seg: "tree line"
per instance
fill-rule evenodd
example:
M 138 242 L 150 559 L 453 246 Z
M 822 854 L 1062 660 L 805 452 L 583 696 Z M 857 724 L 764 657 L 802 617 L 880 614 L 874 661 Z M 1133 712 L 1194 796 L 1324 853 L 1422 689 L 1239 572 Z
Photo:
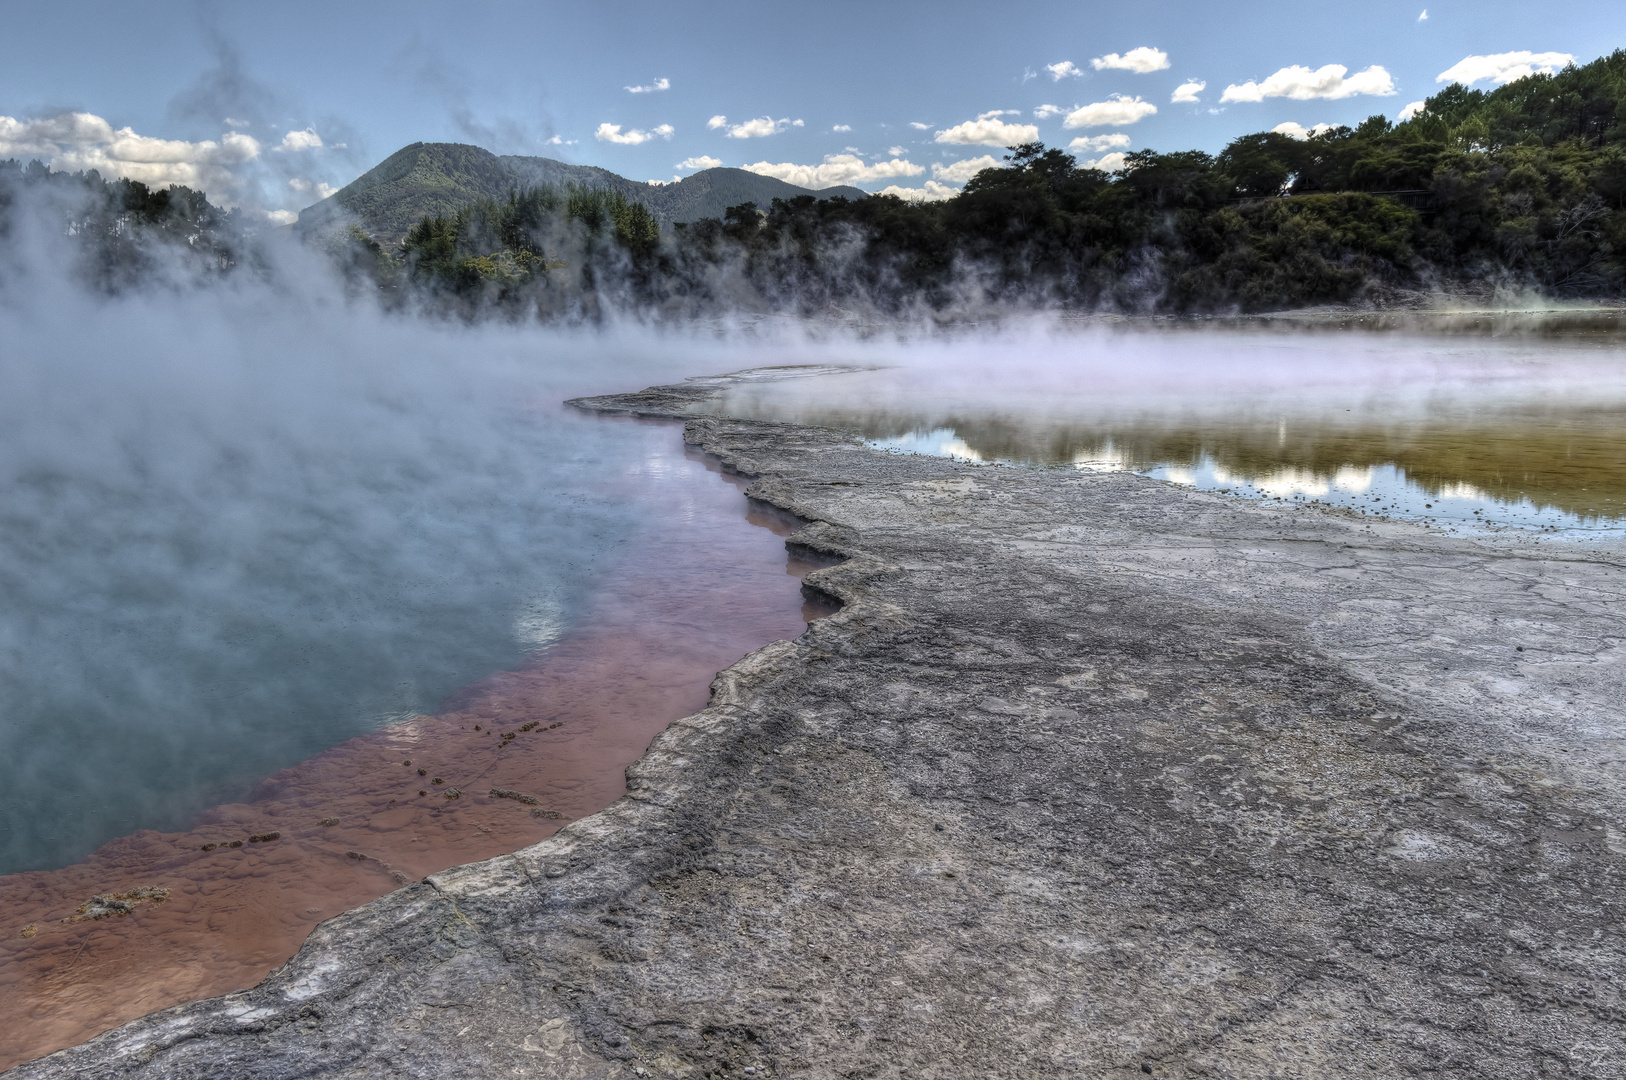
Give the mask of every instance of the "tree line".
M 953 199 L 919 203 L 892 197 L 775 200 L 767 209 L 747 204 L 663 233 L 645 208 L 615 192 L 578 187 L 528 189 L 420 221 L 393 252 L 353 229 L 325 241 L 354 283 L 376 290 L 389 304 L 549 318 L 602 316 L 609 308 L 675 318 L 741 310 L 811 314 L 837 309 L 898 315 L 1019 306 L 1176 313 L 1259 311 L 1328 303 L 1390 303 L 1427 290 L 1527 289 L 1558 297 L 1620 296 L 1626 288 L 1626 50 L 1583 65 L 1527 77 L 1486 92 L 1450 85 L 1401 124 L 1379 116 L 1301 138 L 1271 131 L 1238 137 L 1219 153 L 1138 151 L 1110 174 L 1036 142 L 1008 148 L 1005 166 L 981 171 Z M 193 192 L 47 173 L 0 164 L 0 214 L 18 183 L 101 185 L 103 195 L 75 227 L 117 268 L 140 262 L 136 236 L 147 231 L 229 266 L 241 261 L 249 229 Z M 126 271 L 101 273 L 110 286 Z
M 1034 143 L 1009 148 L 1005 167 L 981 171 L 953 199 L 929 204 L 876 195 L 862 200 L 800 198 L 731 208 L 723 218 L 680 226 L 659 240 L 558 210 L 583 194 L 518 193 L 505 205 L 472 206 L 461 222 L 424 222 L 401 251 L 400 272 L 438 295 L 525 309 L 587 306 L 611 293 L 619 303 L 654 311 L 695 314 L 731 307 L 806 313 L 853 307 L 891 313 L 1008 304 L 1179 313 L 1270 310 L 1325 303 L 1388 302 L 1409 291 L 1530 289 L 1554 296 L 1619 296 L 1626 285 L 1626 51 L 1584 65 L 1528 77 L 1485 92 L 1453 84 L 1427 100 L 1419 114 L 1397 125 L 1382 116 L 1300 138 L 1272 131 L 1242 136 L 1214 155 L 1198 151 L 1130 153 L 1115 173 L 1081 167 L 1069 153 Z M 519 279 L 499 254 L 533 256 Z M 558 228 L 563 216 L 588 225 L 572 236 Z M 533 240 L 549 235 L 539 249 L 502 238 L 523 235 Z

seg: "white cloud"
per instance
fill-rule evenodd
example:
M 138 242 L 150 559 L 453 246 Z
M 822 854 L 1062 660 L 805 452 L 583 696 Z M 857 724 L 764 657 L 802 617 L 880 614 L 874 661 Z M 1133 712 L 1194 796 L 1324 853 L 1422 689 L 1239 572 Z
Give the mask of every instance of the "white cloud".
M 1001 110 L 997 109 L 978 114 L 977 120 L 985 120 L 1007 115 L 1014 116 L 1021 116 L 1021 110 L 1010 109 L 1008 110 Z
M 1128 147 L 1131 143 L 1131 137 L 1123 133 L 1111 133 L 1095 136 L 1081 136 L 1072 140 L 1068 147 L 1070 151 L 1082 153 L 1087 152 L 1098 152 L 1104 150 L 1119 150 Z
M 801 187 L 817 190 L 847 184 L 905 176 L 916 176 L 926 171 L 923 167 L 902 159 L 866 164 L 856 155 L 848 154 L 826 155 L 821 165 L 760 162 L 743 166 L 746 170 L 762 175 L 770 176 Z
M 1066 111 L 1060 107 L 1055 105 L 1046 104 L 1037 107 L 1033 111 L 1033 116 L 1037 119 L 1047 119 L 1054 116 L 1059 115 Z
M 1399 121 L 1407 121 L 1412 119 L 1424 111 L 1426 104 L 1424 100 L 1418 100 L 1410 103 L 1403 108 L 1398 115 Z
M 1005 147 L 1039 140 L 1038 128 L 1034 125 L 1009 123 L 987 116 L 936 132 L 935 141 L 941 143 L 964 145 L 981 145 Z
M 888 149 L 887 153 L 894 157 L 900 157 L 906 154 L 907 152 L 905 148 L 901 146 L 893 146 Z
M 1427 21 L 1429 17 L 1427 9 L 1423 9 L 1418 17 L 1417 22 Z
M 722 167 L 724 163 L 719 159 L 706 155 L 687 158 L 674 166 L 679 169 L 701 170 Z
M 1083 75 L 1083 71 L 1070 61 L 1064 61 L 1054 64 L 1046 65 L 1045 70 L 1050 73 L 1053 81 L 1059 81 L 1064 78 L 1073 77 L 1079 77 Z
M 1333 125 L 1326 123 L 1318 123 L 1308 129 L 1296 122 L 1289 121 L 1277 125 L 1270 130 L 1275 133 L 1287 135 L 1301 141 L 1306 140 L 1313 136 L 1333 129 Z
M 793 121 L 787 118 L 776 120 L 770 117 L 764 116 L 738 124 L 727 126 L 726 137 L 737 139 L 745 139 L 769 136 L 783 131 L 791 127 L 801 127 L 804 122 L 800 119 Z M 726 118 L 719 116 L 711 119 L 723 123 L 708 122 L 708 127 L 723 127 L 726 123 Z
M 1388 96 L 1395 92 L 1393 79 L 1383 67 L 1375 65 L 1346 78 L 1348 67 L 1338 64 L 1330 64 L 1314 70 L 1298 65 L 1282 68 L 1263 81 L 1229 85 L 1222 94 L 1221 103 L 1238 102 L 1259 102 L 1268 97 L 1283 97 L 1295 100 L 1339 99 L 1360 95 Z
M 1103 102 L 1098 102 L 1075 109 L 1067 115 L 1063 126 L 1070 128 L 1097 126 L 1120 126 L 1134 123 L 1157 112 L 1156 106 L 1137 97 L 1131 98 L 1120 93 Z
M 312 183 L 308 180 L 295 178 L 288 181 L 288 188 L 293 191 L 303 193 L 314 193 L 319 200 L 328 198 L 339 189 L 325 182 Z
M 954 162 L 948 165 L 933 164 L 932 172 L 934 180 L 963 184 L 984 169 L 1005 167 L 1004 163 L 990 155 Z
M 1091 63 L 1095 70 L 1117 69 L 1141 73 L 1148 73 L 1169 68 L 1170 64 L 1168 54 L 1158 49 L 1142 46 L 1130 50 L 1122 55 L 1111 53 L 1092 59 Z
M 299 219 L 299 213 L 288 210 L 266 211 L 266 218 L 273 224 L 281 226 L 291 225 Z
M 668 90 L 671 84 L 668 78 L 661 77 L 655 79 L 651 84 L 625 87 L 628 92 L 637 94 L 653 93 Z
M 1498 84 L 1502 84 L 1537 73 L 1551 74 L 1574 62 L 1574 56 L 1566 53 L 1518 51 L 1498 54 L 1469 56 L 1437 76 L 1436 82 L 1459 82 L 1465 85 L 1488 79 Z
M 706 127 L 710 130 L 715 130 L 726 125 L 727 119 L 725 115 L 719 114 L 711 117 L 707 122 Z
M 230 169 L 259 157 L 262 145 L 253 137 L 230 130 L 218 139 L 193 142 L 145 137 L 126 127 L 115 131 L 105 119 L 88 113 L 66 113 L 33 121 L 0 116 L 0 158 L 39 158 L 53 169 L 63 171 L 97 170 L 103 177 L 133 179 L 155 187 L 182 185 L 206 192 L 220 202 L 238 187 L 238 179 Z
M 670 139 L 675 131 L 671 124 L 663 124 L 648 130 L 632 129 L 623 133 L 620 126 L 602 122 L 595 132 L 595 140 L 624 145 L 638 145 L 659 138 Z
M 831 130 L 838 133 L 849 132 L 852 130 L 851 125 L 845 124 L 838 124 L 833 126 Z
M 1100 158 L 1084 162 L 1080 167 L 1088 169 L 1097 169 L 1109 172 L 1116 171 L 1124 168 L 1126 164 L 1126 155 L 1120 152 L 1105 154 Z
M 282 152 L 297 152 L 307 150 L 319 149 L 323 147 L 323 141 L 313 128 L 308 128 L 301 131 L 288 131 L 275 150 Z
M 909 122 L 910 127 L 916 130 L 929 130 L 931 125 L 920 122 Z
M 943 201 L 952 198 L 960 193 L 959 189 L 929 179 L 919 188 L 912 188 L 890 185 L 882 189 L 878 194 L 895 196 L 910 201 L 922 202 Z
M 1206 90 L 1206 82 L 1202 80 L 1192 80 L 1182 84 L 1176 88 L 1171 98 L 1171 103 L 1197 103 L 1199 99 L 1197 95 Z

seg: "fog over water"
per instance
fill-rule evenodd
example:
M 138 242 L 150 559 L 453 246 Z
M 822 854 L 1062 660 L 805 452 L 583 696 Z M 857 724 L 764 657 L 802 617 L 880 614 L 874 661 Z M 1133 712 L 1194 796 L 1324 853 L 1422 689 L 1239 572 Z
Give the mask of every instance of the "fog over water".
M 562 407 L 562 399 L 743 366 L 764 353 L 700 336 L 609 330 L 577 333 L 378 316 L 366 303 L 345 304 L 341 286 L 299 251 L 283 251 L 271 285 L 167 286 L 120 297 L 91 296 L 51 272 L 48 259 L 8 267 L 0 297 L 0 692 L 0 750 L 8 796 L 0 805 L 0 872 L 61 865 L 134 828 L 179 828 L 204 807 L 243 796 L 259 778 L 386 721 L 433 709 L 447 694 L 544 646 L 567 626 L 596 580 L 684 505 L 671 463 L 683 454 L 678 429 L 609 422 Z
M 937 432 L 984 443 L 983 457 L 1042 461 L 1056 446 L 1086 457 L 1137 422 L 1163 433 L 1232 416 L 1268 417 L 1271 433 L 1288 410 L 1364 410 L 1378 418 L 1418 411 L 1445 392 L 1471 392 L 1475 410 L 1537 400 L 1575 404 L 1579 387 L 1614 409 L 1625 399 L 1617 344 L 1485 345 L 1486 339 L 1192 331 L 1158 334 L 1069 325 L 1042 317 L 992 328 L 843 328 L 769 320 L 729 327 L 556 329 L 490 322 L 471 325 L 383 313 L 351 295 L 313 254 L 271 243 L 264 272 L 205 287 L 176 274 L 124 296 L 91 295 L 77 286 L 49 237 L 22 222 L 0 267 L 0 749 L 9 795 L 0 805 L 0 872 L 62 865 L 135 828 L 178 829 L 205 807 L 245 795 L 258 779 L 370 728 L 434 708 L 448 694 L 554 640 L 620 558 L 656 558 L 662 516 L 684 511 L 677 428 L 609 422 L 561 407 L 563 398 L 772 364 L 852 364 L 876 371 L 758 385 L 729 399 L 739 412 L 854 425 L 878 440 Z
M 1626 311 L 1575 308 L 1543 311 L 1455 313 L 1122 325 L 1035 324 L 896 352 L 886 367 L 833 379 L 737 386 L 721 405 L 734 415 L 826 424 L 857 430 L 880 450 L 1098 472 L 1134 471 L 1175 483 L 1250 497 L 1324 502 L 1360 514 L 1416 519 L 1462 532 L 1530 528 L 1580 536 L 1626 531 Z

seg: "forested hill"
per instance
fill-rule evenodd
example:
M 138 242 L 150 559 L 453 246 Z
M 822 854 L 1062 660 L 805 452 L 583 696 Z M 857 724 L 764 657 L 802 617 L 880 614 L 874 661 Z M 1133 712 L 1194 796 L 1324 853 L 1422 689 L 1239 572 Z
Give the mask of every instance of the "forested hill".
M 656 185 L 631 180 L 601 168 L 569 164 L 544 157 L 498 156 L 476 146 L 445 143 L 416 143 L 403 148 L 336 193 L 302 212 L 295 231 L 311 237 L 353 222 L 387 247 L 398 243 L 413 225 L 426 216 L 446 216 L 475 201 L 505 197 L 510 190 L 541 186 L 577 186 L 613 191 L 646 207 L 662 228 L 707 217 L 720 218 L 728 206 L 748 201 L 768 205 L 774 199 L 800 196 L 864 198 L 860 189 L 845 187 L 816 192 L 740 169 L 712 168 L 670 184 Z
M 329 230 L 321 246 L 339 259 L 354 290 L 371 291 L 387 304 L 520 318 L 596 319 L 611 311 L 668 319 L 746 311 L 805 314 L 837 311 L 912 318 L 1033 308 L 1150 313 L 1266 311 L 1320 304 L 1387 305 L 1451 295 L 1626 299 L 1626 50 L 1589 63 L 1484 91 L 1448 86 L 1403 124 L 1379 116 L 1302 139 L 1270 131 L 1238 137 L 1219 152 L 1138 150 L 1114 173 L 1079 167 L 1070 154 L 1035 143 L 1010 148 L 1004 166 L 981 171 L 951 200 L 920 204 L 889 196 L 806 192 L 737 170 L 712 170 L 659 189 L 542 158 L 500 158 L 472 147 L 419 143 L 392 157 L 324 205 L 346 206 L 384 238 L 403 237 L 398 249 L 351 228 Z M 192 278 L 274 265 L 256 257 L 264 217 L 212 207 L 202 194 L 0 161 L 0 242 L 20 205 L 46 207 L 56 218 L 80 273 L 108 290 L 124 289 L 170 267 Z M 10 265 L 0 256 L 0 289 Z
M 397 266 L 412 280 L 462 304 L 495 303 L 543 312 L 589 309 L 613 280 L 616 301 L 666 313 L 708 311 L 727 306 L 811 312 L 840 308 L 881 312 L 992 311 L 1018 306 L 1146 312 L 1256 311 L 1327 303 L 1402 304 L 1434 292 L 1626 299 L 1626 50 L 1589 63 L 1480 92 L 1452 84 L 1430 99 L 1416 116 L 1397 125 L 1382 115 L 1303 138 L 1268 131 L 1236 138 L 1220 152 L 1138 150 L 1113 174 L 1082 167 L 1067 153 L 1035 143 L 1009 148 L 1005 166 L 980 171 L 955 198 L 913 204 L 893 197 L 776 200 L 679 227 L 657 244 L 626 210 L 545 194 L 534 200 L 466 207 L 459 215 L 424 221 Z M 574 250 L 551 222 L 590 220 L 606 244 Z

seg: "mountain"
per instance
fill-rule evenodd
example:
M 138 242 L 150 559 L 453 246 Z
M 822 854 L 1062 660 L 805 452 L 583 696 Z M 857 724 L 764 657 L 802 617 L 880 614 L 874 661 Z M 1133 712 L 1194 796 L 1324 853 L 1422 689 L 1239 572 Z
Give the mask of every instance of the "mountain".
M 708 217 L 721 217 L 727 207 L 747 202 L 766 208 L 774 198 L 789 199 L 797 196 L 867 198 L 869 193 L 847 186 L 814 191 L 740 169 L 715 167 L 666 185 L 642 184 L 597 167 L 574 165 L 543 157 L 499 156 L 475 146 L 447 143 L 416 143 L 403 148 L 336 193 L 302 211 L 295 228 L 301 235 L 315 235 L 352 220 L 381 243 L 398 244 L 409 228 L 426 215 L 446 215 L 479 198 L 503 198 L 512 188 L 573 183 L 612 189 L 646 206 L 663 228 Z

